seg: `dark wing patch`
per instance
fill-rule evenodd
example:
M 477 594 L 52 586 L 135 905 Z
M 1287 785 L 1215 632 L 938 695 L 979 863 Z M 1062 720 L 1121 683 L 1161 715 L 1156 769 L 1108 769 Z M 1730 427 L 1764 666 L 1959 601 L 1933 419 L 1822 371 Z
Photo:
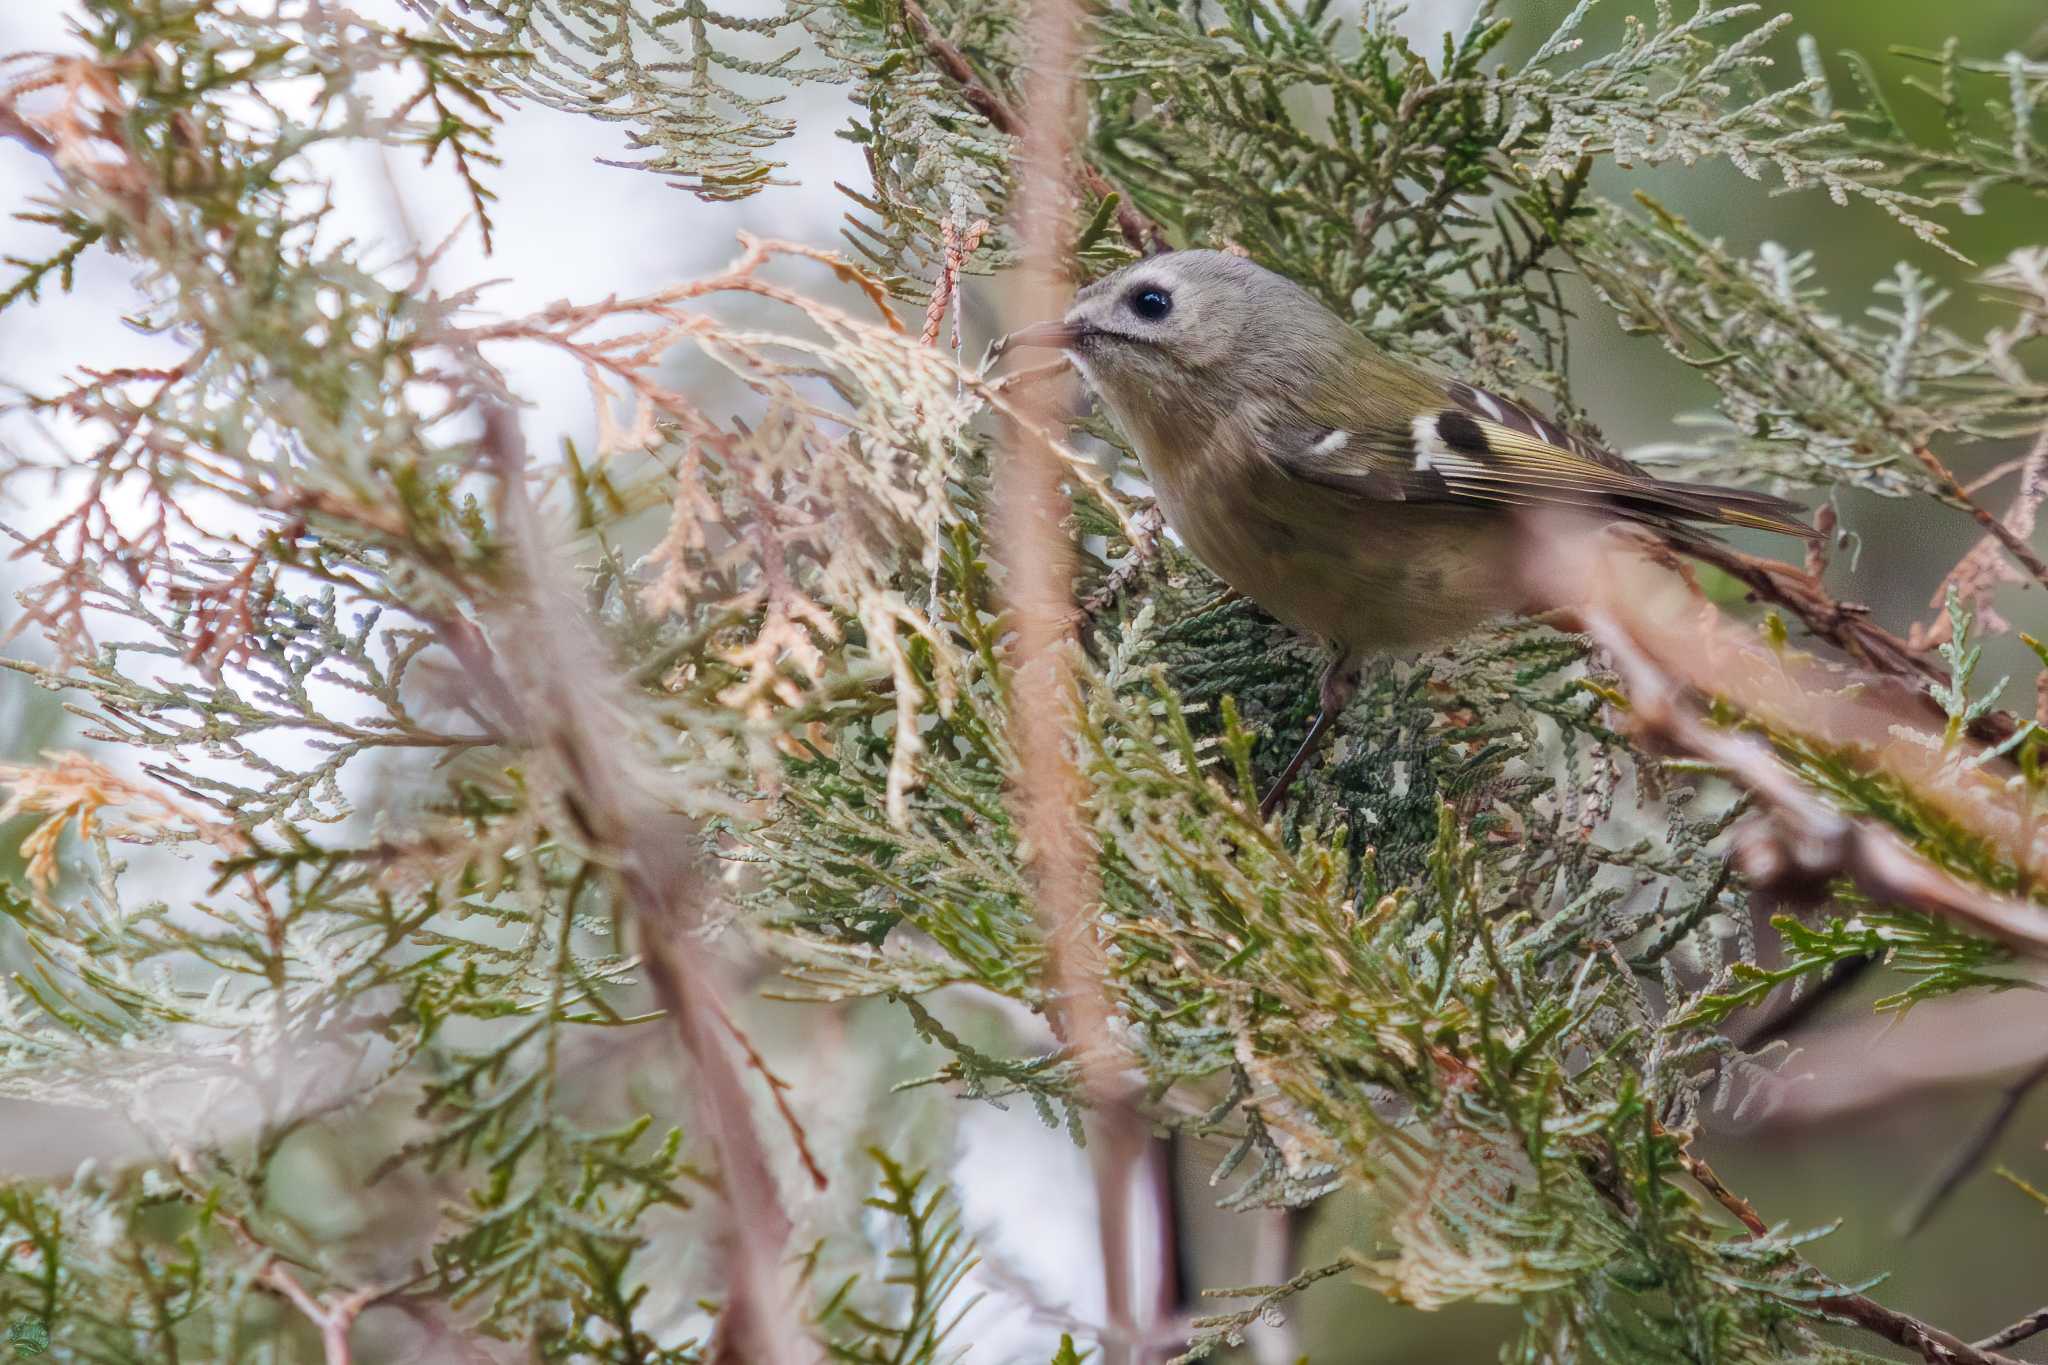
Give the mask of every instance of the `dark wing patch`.
M 1640 472 L 1615 453 L 1569 433 L 1559 425 L 1522 404 L 1461 381 L 1452 381 L 1445 392 L 1455 409 L 1568 451 L 1590 461 L 1633 473 Z
M 1454 450 L 1482 457 L 1489 453 L 1489 447 L 1484 433 L 1477 422 L 1467 413 L 1455 410 L 1439 413 L 1435 419 L 1435 431 L 1444 444 Z
M 1363 433 L 1324 428 L 1274 432 L 1280 465 L 1304 480 L 1376 500 L 1477 505 L 1570 507 L 1665 526 L 1694 521 L 1754 527 L 1813 538 L 1799 505 L 1763 493 L 1657 480 L 1612 452 L 1574 436 L 1520 404 L 1460 382 L 1444 391 L 1450 406 L 1417 417 L 1408 431 Z
M 1807 510 L 1783 497 L 1701 483 L 1677 483 L 1645 473 L 1614 452 L 1571 434 L 1525 406 L 1465 383 L 1452 383 L 1445 392 L 1455 406 L 1437 416 L 1436 430 L 1452 450 L 1469 450 L 1459 439 L 1474 425 L 1485 439 L 1485 457 L 1445 466 L 1438 460 L 1445 481 L 1471 497 L 1515 503 L 1561 503 L 1579 508 L 1603 508 L 1632 520 L 1668 526 L 1674 522 L 1710 522 L 1724 526 L 1748 526 L 1811 539 L 1818 535 L 1803 519 Z

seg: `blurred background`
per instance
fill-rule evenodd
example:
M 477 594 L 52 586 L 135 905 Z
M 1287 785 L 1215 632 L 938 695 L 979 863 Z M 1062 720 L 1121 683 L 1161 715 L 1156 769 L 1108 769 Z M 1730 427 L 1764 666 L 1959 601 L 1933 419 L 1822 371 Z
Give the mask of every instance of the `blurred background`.
M 1871 1015 L 1872 982 L 1836 1000 L 1801 1034 L 1787 1076 L 1814 1072 L 1770 1118 L 1717 1127 L 1707 1150 L 1718 1169 L 1771 1219 L 1802 1228 L 1841 1221 L 1814 1259 L 1845 1281 L 1889 1269 L 1886 1302 L 1975 1337 L 2048 1301 L 2048 1212 L 1992 1172 L 1999 1166 L 2048 1189 L 2048 1085 L 2023 1103 L 1996 1148 L 1924 1229 L 1908 1237 L 1901 1222 L 1947 1157 L 1980 1126 L 2017 1075 L 2048 1050 L 2048 1008 L 2034 990 L 1921 1007 L 1901 1021 Z M 818 85 L 795 90 L 786 109 L 800 131 L 782 150 L 794 185 L 733 205 L 707 206 L 649 176 L 597 164 L 625 152 L 618 128 L 529 105 L 500 132 L 496 252 L 486 260 L 473 233 L 459 234 L 436 270 L 444 285 L 496 278 L 486 306 L 505 313 L 644 288 L 703 272 L 732 255 L 736 230 L 832 245 L 849 205 L 833 182 L 864 183 L 857 149 L 832 135 L 845 114 L 842 91 Z M 966 1222 L 985 1252 L 977 1287 L 987 1295 L 964 1335 L 978 1361 L 1048 1358 L 1061 1312 L 1087 1319 L 1101 1307 L 1086 1160 L 1028 1110 L 962 1104 L 925 1089 L 855 1121 L 895 1148 L 910 1134 L 927 1159 L 957 1169 Z M 1729 193 L 1738 172 L 1719 166 L 1637 172 L 1594 188 L 1622 197 L 1638 186 L 1743 252 L 1768 239 L 1811 251 L 1841 313 L 1859 312 L 1901 258 L 1948 283 L 1958 297 L 1949 325 L 1970 333 L 1990 324 L 1965 267 L 1923 245 L 1865 203 L 1836 208 L 1820 194 Z M 1812 33 L 1823 54 L 1860 50 L 1888 83 L 1926 71 L 1893 49 L 1935 49 L 1954 36 L 1967 56 L 2048 55 L 2048 5 L 2041 0 L 1768 0 L 1761 11 L 1795 16 L 1776 51 L 1787 80 L 1798 70 L 1792 35 Z M 1513 1323 L 1511 1310 L 1468 1307 L 1430 1315 L 1395 1309 L 1338 1279 L 1296 1301 L 1293 1346 L 1322 1365 L 1489 1361 Z M 80 363 L 147 365 L 153 339 L 122 324 L 135 296 L 123 263 L 97 254 L 82 264 L 74 291 L 0 313 L 0 384 L 47 393 Z M 1842 523 L 1864 539 L 1861 557 L 1838 556 L 1831 582 L 1896 632 L 1932 617 L 1929 595 L 1977 534 L 1963 514 L 1851 493 L 1841 500 Z M 1621 450 L 1674 437 L 1673 416 L 1709 405 L 1709 386 L 1650 342 L 1623 338 L 1583 290 L 1574 340 L 1576 394 Z M 843 1085 L 851 1056 L 870 1074 L 903 1079 L 929 1071 L 933 1060 L 888 1006 L 851 1010 L 835 1038 L 806 1037 L 818 1014 L 762 1004 L 753 1026 L 801 1095 L 809 1084 Z M 468 204 L 453 179 L 415 165 L 342 155 L 332 165 L 340 230 L 402 254 L 411 235 L 437 242 L 462 223 Z M 1207 1153 L 1187 1152 L 1182 1186 L 1189 1267 L 1198 1285 L 1242 1284 L 1250 1274 L 1244 1220 L 1204 1211 Z M 509 356 L 512 387 L 534 401 L 527 422 L 536 449 L 590 436 L 588 391 L 574 369 Z M 0 757 L 78 745 L 80 724 L 48 695 L 7 674 L 0 682 Z M 1953 245 L 1982 266 L 2042 237 L 2039 204 L 2014 196 L 1951 224 Z M 68 2 L 0 5 L 0 53 L 66 47 Z M 1362 1223 L 1361 1209 L 1334 1199 L 1307 1220 L 1299 1265 L 1332 1260 Z M 1504 59 L 1532 50 L 1575 0 L 1507 0 L 1501 11 L 1518 22 Z M 1426 51 L 1470 17 L 1469 0 L 1416 0 L 1403 22 Z M 954 1019 L 980 1008 L 978 1046 L 1030 1050 L 1035 1023 L 999 1015 L 965 997 L 947 1003 Z M 46 168 L 13 143 L 0 143 L 0 203 L 28 208 Z M 1584 31 L 1589 48 L 1614 39 L 1625 16 L 1651 0 L 1604 0 Z M 2023 629 L 2048 635 L 2042 594 L 2010 591 L 2004 613 Z M 0 256 L 38 255 L 42 228 L 0 220 Z M 1987 674 L 2028 673 L 2025 649 L 2009 635 L 1987 649 Z M 17 446 L 66 440 L 12 415 L 0 420 L 0 439 Z M 35 524 L 34 489 L 17 484 L 0 521 Z M 1981 451 L 1957 471 L 1966 479 L 2014 452 Z M 1895 91 L 1903 115 L 1933 121 L 1928 103 Z M 2015 1352 L 2048 1361 L 2048 1335 Z M 0 859 L 10 859 L 19 830 L 0 831 Z M 12 944 L 0 937 L 0 968 L 13 969 Z M 8 648 L 33 657 L 39 642 L 24 637 Z M 17 583 L 24 566 L 5 564 L 0 577 Z M 396 0 L 361 0 L 367 14 Z

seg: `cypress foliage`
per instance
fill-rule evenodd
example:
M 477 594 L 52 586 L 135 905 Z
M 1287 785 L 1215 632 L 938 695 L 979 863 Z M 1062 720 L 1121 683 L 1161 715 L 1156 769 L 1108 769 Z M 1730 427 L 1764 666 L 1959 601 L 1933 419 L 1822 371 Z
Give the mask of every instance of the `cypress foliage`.
M 854 1075 L 838 1097 L 787 1091 L 754 1056 L 747 1115 L 797 1211 L 773 1252 L 798 1274 L 792 1334 L 821 1358 L 900 1364 L 982 1358 L 955 1331 L 976 1257 L 942 1181 L 826 1114 L 859 1109 L 886 1135 L 977 1101 L 1022 1102 L 1082 1138 L 1095 1100 L 1082 1041 L 1013 1055 L 956 1016 L 964 992 L 1061 1015 L 1032 849 L 1018 830 L 1015 643 L 994 536 L 992 459 L 1003 441 L 1041 441 L 1066 462 L 1078 575 L 1065 707 L 1113 1044 L 1151 1124 L 1218 1141 L 1226 1205 L 1302 1207 L 1335 1189 L 1368 1191 L 1379 1214 L 1344 1267 L 1309 1269 L 1182 1333 L 1186 1359 L 1207 1359 L 1338 1269 L 1403 1305 L 1517 1304 L 1513 1361 L 1847 1361 L 1936 1338 L 1828 1275 L 1825 1232 L 1761 1220 L 1689 1150 L 1708 1112 L 1768 1103 L 1782 1049 L 1743 1047 L 1747 1012 L 1852 960 L 1879 959 L 1889 1008 L 2016 984 L 2048 936 L 2036 847 L 2048 746 L 1978 666 L 2000 587 L 2048 572 L 2022 554 L 2048 475 L 2048 240 L 1968 276 L 1997 303 L 1990 331 L 1967 331 L 1944 283 L 1902 263 L 1860 317 L 1831 304 L 1797 244 L 1739 254 L 1644 195 L 1596 192 L 1595 168 L 1727 163 L 1766 193 L 1875 205 L 1901 237 L 1942 247 L 1953 215 L 2048 195 L 2048 65 L 1937 52 L 1912 90 L 1888 90 L 1855 58 L 1783 77 L 1764 54 L 1789 21 L 1748 6 L 1654 4 L 1605 52 L 1580 47 L 1588 0 L 1514 61 L 1506 2 L 1424 51 L 1400 35 L 1391 6 L 1138 0 L 1089 12 L 1067 269 L 1081 280 L 1161 244 L 1235 247 L 1302 282 L 1385 346 L 1552 407 L 1580 433 L 1562 289 L 1579 276 L 1619 329 L 1699 367 L 1715 410 L 1650 457 L 1672 475 L 1968 504 L 1949 467 L 1997 441 L 2033 441 L 2015 511 L 1958 570 L 1927 640 L 1890 638 L 1800 575 L 1731 552 L 1670 610 L 1718 644 L 1654 706 L 1643 629 L 1506 622 L 1423 658 L 1381 660 L 1276 826 L 1255 805 L 1312 713 L 1317 654 L 1155 532 L 1142 493 L 1103 474 L 1119 437 L 1097 418 L 1044 431 L 1008 379 L 933 343 L 951 301 L 1020 258 L 1011 197 L 1031 29 L 1012 0 L 807 0 L 744 13 L 630 0 L 410 0 L 375 17 L 314 0 L 84 0 L 73 47 L 0 66 L 0 130 L 47 159 L 46 254 L 8 265 L 0 306 L 53 305 L 87 253 L 112 253 L 135 275 L 134 318 L 181 354 L 147 370 L 82 356 L 77 384 L 21 402 L 81 438 L 75 456 L 7 451 L 10 473 L 58 489 L 12 536 L 28 574 L 20 609 L 55 659 L 8 665 L 62 695 L 101 748 L 8 767 L 9 815 L 35 816 L 6 908 L 0 1095 L 73 1107 L 134 1141 L 64 1177 L 0 1180 L 0 1319 L 35 1321 L 67 1359 L 285 1361 L 459 1349 L 474 1358 L 668 1363 L 732 1359 L 748 1238 L 762 1230 L 700 1066 L 661 1095 L 673 1015 L 696 1063 L 750 1041 L 691 1034 L 675 963 L 744 944 L 774 963 L 773 990 L 935 1048 L 945 1105 Z M 790 86 L 841 86 L 867 167 L 840 248 L 742 239 L 727 269 L 650 293 L 503 316 L 481 290 L 332 231 L 319 148 L 344 143 L 417 154 L 461 181 L 488 241 L 508 100 L 620 123 L 637 165 L 711 201 L 779 192 Z M 531 460 L 507 437 L 500 345 L 565 356 L 589 374 L 598 444 Z M 278 1193 L 315 1149 L 416 1198 L 327 1234 Z M 817 1151 L 835 1193 L 803 1199 L 794 1151 L 807 1132 Z M 196 895 L 164 897 L 163 858 L 206 870 Z

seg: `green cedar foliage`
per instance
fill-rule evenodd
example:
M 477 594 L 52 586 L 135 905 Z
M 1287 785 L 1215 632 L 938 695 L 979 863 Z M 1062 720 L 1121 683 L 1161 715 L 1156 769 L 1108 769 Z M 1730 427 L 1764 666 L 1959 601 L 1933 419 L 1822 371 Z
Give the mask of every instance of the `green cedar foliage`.
M 386 1310 L 565 1361 L 697 1361 L 727 1282 L 715 1257 L 689 1253 L 720 1176 L 673 1098 L 591 1083 L 589 1062 L 655 1030 L 613 860 L 579 818 L 578 773 L 496 722 L 474 656 L 494 647 L 514 688 L 529 596 L 503 482 L 523 479 L 606 646 L 587 704 L 616 710 L 663 802 L 702 823 L 731 895 L 710 917 L 775 954 L 784 993 L 819 1011 L 870 998 L 944 1060 L 928 1084 L 961 1101 L 1024 1102 L 1080 1138 L 1088 1093 L 1073 1055 L 1006 1051 L 958 1017 L 973 992 L 1047 1009 L 1047 954 L 1015 814 L 1012 645 L 990 539 L 990 453 L 1018 416 L 992 378 L 918 342 L 889 303 L 929 298 L 952 244 L 988 221 L 967 273 L 1009 265 L 1010 132 L 1029 56 L 1018 4 L 807 0 L 754 13 L 622 0 L 416 2 L 385 21 L 310 2 L 85 0 L 75 51 L 5 69 L 51 180 L 29 215 L 53 240 L 0 283 L 0 306 L 49 305 L 86 252 L 114 252 L 136 275 L 135 319 L 182 348 L 175 367 L 92 369 L 28 405 L 88 433 L 44 516 L 14 534 L 33 574 L 21 600 L 57 662 L 15 662 L 146 774 L 69 756 L 9 770 L 13 813 L 38 814 L 28 878 L 4 897 L 16 973 L 0 990 L 0 1094 L 112 1116 L 140 1135 L 122 1158 L 0 1185 L 0 1316 L 31 1316 L 81 1360 L 318 1360 L 275 1276 L 332 1296 L 373 1287 Z M 1309 720 L 1316 654 L 1169 544 L 1143 551 L 1136 503 L 1069 454 L 1086 619 L 1065 697 L 1116 1026 L 1162 1124 L 1222 1140 L 1225 1204 L 1301 1206 L 1336 1188 L 1370 1191 L 1378 1214 L 1343 1271 L 1405 1305 L 1518 1304 L 1517 1362 L 1863 1359 L 1815 1327 L 1835 1286 L 1814 1230 L 1734 1228 L 1686 1173 L 1703 1114 L 1769 1103 L 1774 1055 L 1746 1053 L 1722 1027 L 1773 989 L 1874 954 L 1894 977 L 1885 1006 L 2013 983 L 2007 948 L 1837 886 L 1821 914 L 1759 920 L 1728 855 L 1744 799 L 1709 772 L 1637 751 L 1618 730 L 1627 704 L 1582 639 L 1514 622 L 1422 659 L 1379 661 L 1281 827 L 1256 822 L 1256 795 Z M 1923 242 L 1994 191 L 2039 201 L 2048 66 L 1934 54 L 1917 92 L 1886 91 L 1860 62 L 1783 80 L 1763 51 L 1785 23 L 1748 6 L 1651 7 L 1606 52 L 1579 45 L 1590 0 L 1511 62 L 1505 3 L 1426 50 L 1403 39 L 1388 6 L 1135 0 L 1090 14 L 1084 155 L 1122 198 L 1081 202 L 1068 259 L 1084 275 L 1128 257 L 1115 210 L 1135 207 L 1175 244 L 1233 245 L 1300 280 L 1384 343 L 1574 413 L 1561 279 L 1582 275 L 1619 325 L 1699 367 L 1718 393 L 1712 421 L 1660 456 L 1682 473 L 1946 497 L 1915 452 L 2035 432 L 2047 397 L 2048 242 L 1982 273 L 2005 312 L 1987 335 L 1944 321 L 1949 288 L 1903 265 L 1860 319 L 1833 312 L 1798 249 L 1736 253 L 1649 200 L 1596 194 L 1595 167 L 1726 162 L 1757 185 L 1870 204 Z M 312 150 L 336 142 L 406 150 L 460 178 L 488 237 L 503 104 L 519 96 L 622 125 L 636 163 L 709 200 L 775 192 L 785 85 L 843 85 L 871 181 L 848 189 L 854 259 L 746 241 L 729 271 L 640 299 L 575 300 L 526 318 L 330 230 Z M 875 1363 L 977 1359 L 954 1332 L 974 1254 L 937 1179 L 858 1141 L 826 1162 L 875 1198 L 806 1229 L 806 1323 L 830 1358 Z M 2040 897 L 2007 846 L 1855 747 L 1722 707 L 1843 815 L 1883 826 L 1967 884 Z M 475 417 L 503 399 L 485 341 L 572 355 L 600 389 L 599 446 L 513 473 L 479 454 Z M 434 1209 L 415 1246 L 379 1256 L 375 1226 L 326 1238 L 276 1195 L 306 1151 L 328 1147 Z M 1958 738 L 1995 703 L 1958 604 L 1939 719 L 1899 741 L 1972 765 Z M 1980 773 L 2031 828 L 2043 789 L 2039 732 L 2024 725 Z M 1199 1325 L 1190 1358 L 1212 1356 L 1320 1270 Z M 717 366 L 740 413 L 707 408 L 672 377 L 686 360 Z M 878 1092 L 790 1101 L 890 1114 L 918 1099 Z M 166 850 L 205 872 L 189 894 L 160 889 Z M 1931 99 L 1931 138 L 1891 108 Z M 9 452 L 18 479 L 49 457 Z

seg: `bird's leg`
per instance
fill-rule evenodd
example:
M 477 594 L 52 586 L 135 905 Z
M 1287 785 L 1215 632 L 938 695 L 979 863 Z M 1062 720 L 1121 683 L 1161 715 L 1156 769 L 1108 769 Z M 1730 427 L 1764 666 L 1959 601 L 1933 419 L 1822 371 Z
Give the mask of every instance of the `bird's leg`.
M 1320 746 L 1341 712 L 1355 694 L 1360 682 L 1356 655 L 1341 647 L 1323 671 L 1319 681 L 1319 710 L 1301 744 L 1261 803 L 1259 811 L 1262 822 L 1271 818 L 1298 774 Z

